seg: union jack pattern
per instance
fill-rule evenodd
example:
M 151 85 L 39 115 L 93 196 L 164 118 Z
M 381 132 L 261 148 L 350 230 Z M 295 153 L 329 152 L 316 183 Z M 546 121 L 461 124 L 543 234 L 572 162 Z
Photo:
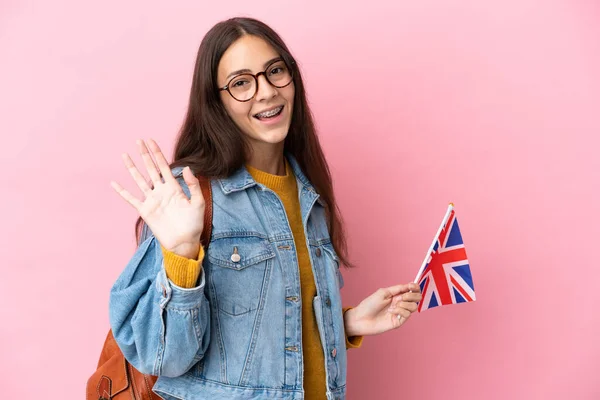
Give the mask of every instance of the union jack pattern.
M 472 276 L 462 237 L 453 208 L 434 245 L 422 274 L 418 280 L 421 289 L 422 299 L 418 307 L 419 312 L 442 305 L 453 304 L 475 301 L 475 294 Z

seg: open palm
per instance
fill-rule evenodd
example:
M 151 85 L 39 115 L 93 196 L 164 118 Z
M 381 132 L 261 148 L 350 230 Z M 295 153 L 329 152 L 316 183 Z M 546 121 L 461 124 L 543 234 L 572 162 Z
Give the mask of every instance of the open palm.
M 203 227 L 205 204 L 201 191 L 199 181 L 187 166 L 183 171 L 183 177 L 190 190 L 190 196 L 189 200 L 172 173 L 168 163 L 158 145 L 152 140 L 148 140 L 148 147 L 144 141 L 137 140 L 141 155 L 152 184 L 151 186 L 135 165 L 128 154 L 123 154 L 124 163 L 137 185 L 145 196 L 143 200 L 138 199 L 117 183 L 112 180 L 111 185 L 120 196 L 134 207 L 163 247 L 182 256 L 195 257 L 199 248 L 200 239 Z

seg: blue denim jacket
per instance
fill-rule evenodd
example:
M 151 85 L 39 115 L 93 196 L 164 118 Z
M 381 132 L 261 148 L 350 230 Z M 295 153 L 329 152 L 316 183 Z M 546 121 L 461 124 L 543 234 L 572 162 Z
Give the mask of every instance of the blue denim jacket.
M 276 194 L 265 186 L 255 181 L 243 166 L 227 179 L 213 179 L 213 231 L 197 287 L 186 289 L 177 286 L 166 277 L 160 245 L 146 226 L 137 250 L 112 288 L 110 296 L 110 323 L 115 338 L 128 361 L 141 372 L 159 376 L 153 390 L 165 399 L 203 400 L 208 399 L 303 399 L 303 373 L 300 282 L 295 245 L 283 204 Z M 324 353 L 328 400 L 345 399 L 347 361 L 340 289 L 343 285 L 338 259 L 328 232 L 323 203 L 291 154 L 285 153 L 297 179 L 301 213 L 317 290 L 313 305 Z M 189 191 L 182 177 L 182 168 L 177 168 L 172 171 L 189 197 Z M 241 259 L 235 262 L 231 259 L 235 246 Z

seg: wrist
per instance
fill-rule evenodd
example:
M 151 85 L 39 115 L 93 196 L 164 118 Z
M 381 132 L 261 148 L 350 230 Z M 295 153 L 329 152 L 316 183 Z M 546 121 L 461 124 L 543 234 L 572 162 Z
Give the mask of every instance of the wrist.
M 200 248 L 200 242 L 196 243 L 189 243 L 178 245 L 168 249 L 167 250 L 181 257 L 192 259 L 197 259 L 199 254 Z
M 362 336 L 359 320 L 357 317 L 356 310 L 355 308 L 350 308 L 345 311 L 343 315 L 345 332 L 348 337 L 355 336 Z

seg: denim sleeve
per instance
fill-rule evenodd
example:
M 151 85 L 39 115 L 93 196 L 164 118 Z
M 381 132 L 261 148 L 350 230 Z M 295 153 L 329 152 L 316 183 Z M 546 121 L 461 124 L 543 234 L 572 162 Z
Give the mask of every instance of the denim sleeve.
M 140 245 L 111 289 L 109 300 L 109 318 L 114 337 L 125 357 L 134 367 L 143 373 L 158 376 L 162 375 L 172 377 L 183 375 L 202 358 L 208 347 L 210 337 L 210 309 L 205 293 L 205 273 L 201 272 L 198 286 L 188 289 L 178 287 L 167 278 L 163 264 L 163 257 L 160 244 L 144 224 Z

